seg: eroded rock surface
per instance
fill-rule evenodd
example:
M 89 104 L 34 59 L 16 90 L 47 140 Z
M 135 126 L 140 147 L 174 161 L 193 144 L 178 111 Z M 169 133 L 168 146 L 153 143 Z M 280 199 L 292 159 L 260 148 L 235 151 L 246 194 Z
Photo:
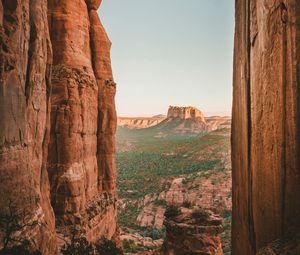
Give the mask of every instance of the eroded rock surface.
M 118 117 L 118 126 L 123 127 L 125 127 L 131 129 L 140 129 L 152 127 L 157 125 L 165 119 L 167 117 L 162 115 L 163 116 L 143 117 Z
M 188 119 L 192 118 L 192 119 L 196 118 L 200 118 L 201 120 L 205 122 L 204 118 L 204 114 L 199 110 L 197 108 L 193 107 L 190 106 L 186 107 L 170 106 L 168 110 L 167 118 L 173 118 Z
M 166 212 L 166 217 L 165 224 L 167 232 L 166 239 L 162 249 L 162 254 L 169 255 L 181 255 L 188 254 L 201 255 L 205 254 L 210 255 L 221 255 L 223 254 L 220 235 L 223 231 L 222 223 L 222 219 L 210 211 L 206 211 L 201 209 L 190 209 L 182 207 L 178 209 L 178 212 L 172 211 Z
M 114 137 L 116 128 L 116 117 L 114 99 L 116 86 L 113 80 L 110 61 L 110 42 L 96 12 L 102 0 L 65 0 L 61 1 L 53 0 L 46 1 L 24 0 L 1 0 L 0 5 L 0 169 L 0 194 L 0 210 L 1 215 L 6 214 L 10 204 L 16 212 L 25 211 L 27 222 L 34 221 L 40 223 L 26 228 L 25 233 L 19 233 L 32 242 L 32 246 L 46 255 L 56 254 L 57 248 L 55 222 L 58 233 L 63 236 L 68 226 L 75 225 L 91 242 L 104 237 L 109 239 L 117 237 L 115 177 L 116 178 Z
M 13 217 L 23 212 L 25 216 L 23 224 L 30 224 L 35 221 L 39 223 L 24 230 L 35 249 L 40 249 L 44 255 L 55 254 L 56 249 L 55 232 L 55 223 L 53 211 L 50 205 L 48 176 L 46 167 L 50 125 L 49 116 L 50 110 L 49 99 L 51 87 L 50 80 L 52 53 L 48 30 L 47 13 L 47 1 L 43 0 L 37 1 L 21 0 L 2 0 L 0 4 L 0 117 L 0 199 L 0 216 L 9 215 L 9 207 L 13 208 Z M 25 233 L 20 234 L 25 238 Z
M 291 226 L 299 225 L 300 207 L 300 169 L 299 108 L 300 96 L 299 92 L 300 56 L 300 2 L 296 0 L 287 0 L 283 1 L 273 0 L 245 0 L 236 2 L 236 26 L 235 39 L 233 113 L 232 140 L 233 186 L 233 254 L 253 254 L 273 240 L 282 238 L 289 230 Z
M 107 36 L 96 11 L 102 1 L 73 1 L 67 0 L 59 1 L 51 0 L 49 4 L 49 14 L 51 37 L 53 48 L 53 65 L 51 107 L 52 105 L 51 122 L 52 126 L 48 165 L 51 188 L 51 201 L 60 225 L 66 225 L 77 224 L 81 225 L 88 239 L 93 241 L 102 236 L 111 239 L 116 230 L 115 189 L 116 168 L 115 163 L 115 149 L 114 138 L 116 126 L 116 116 L 114 104 L 114 99 L 116 86 L 113 80 L 110 59 L 110 48 L 111 44 Z M 94 211 L 90 215 L 90 208 L 100 207 Z M 105 191 L 106 196 L 98 196 Z M 103 199 L 112 202 L 103 203 Z M 100 208 L 104 204 L 106 208 Z M 99 200 L 99 204 L 94 202 Z

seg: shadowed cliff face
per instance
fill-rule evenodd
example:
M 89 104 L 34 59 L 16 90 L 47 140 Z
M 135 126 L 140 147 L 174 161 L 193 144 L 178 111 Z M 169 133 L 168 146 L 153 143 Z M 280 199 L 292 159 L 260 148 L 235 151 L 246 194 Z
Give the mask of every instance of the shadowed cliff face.
M 5 216 L 8 212 L 8 206 L 11 205 L 14 209 L 14 213 L 25 212 L 26 216 L 26 224 L 37 220 L 39 224 L 26 229 L 28 233 L 35 241 L 35 246 L 43 251 L 43 254 L 54 254 L 56 246 L 55 237 L 54 215 L 49 200 L 49 188 L 47 171 L 46 167 L 50 125 L 49 116 L 50 110 L 49 103 L 52 54 L 48 30 L 47 15 L 47 1 L 43 0 L 38 1 L 20 0 L 1 0 L 0 6 L 0 125 L 0 214 Z
M 268 243 L 285 235 L 291 227 L 296 227 L 299 222 L 300 210 L 300 197 L 299 130 L 299 95 L 300 23 L 300 2 L 295 0 L 278 1 L 274 0 L 245 0 L 236 2 L 236 23 L 234 69 L 234 88 L 232 140 L 233 190 L 233 254 L 254 254 Z M 290 254 L 299 254 L 295 250 Z
M 62 0 L 39 1 L 33 0 L 1 0 L 0 5 L 0 124 L 0 193 L 5 195 L 0 196 L 0 215 L 6 215 L 10 204 L 18 211 L 26 211 L 28 221 L 37 221 L 41 224 L 25 229 L 34 245 L 45 254 L 56 254 L 55 217 L 58 223 L 57 227 L 60 233 L 67 226 L 76 223 L 90 241 L 95 241 L 103 236 L 109 239 L 115 237 L 116 232 L 115 183 L 116 176 L 114 139 L 116 127 L 116 117 L 114 99 L 116 86 L 113 80 L 110 59 L 110 42 L 96 12 L 101 4 L 101 0 Z

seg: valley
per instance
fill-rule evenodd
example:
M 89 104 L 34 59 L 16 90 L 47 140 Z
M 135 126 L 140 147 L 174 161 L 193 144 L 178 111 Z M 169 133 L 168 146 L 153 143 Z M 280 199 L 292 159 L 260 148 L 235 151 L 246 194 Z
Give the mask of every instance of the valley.
M 230 254 L 231 204 L 231 174 L 230 151 L 230 129 L 226 124 L 230 126 L 230 118 L 216 117 L 207 120 L 203 118 L 200 123 L 194 118 L 185 119 L 178 117 L 172 118 L 168 117 L 156 125 L 146 128 L 131 128 L 119 126 L 117 132 L 117 161 L 119 205 L 119 222 L 121 229 L 121 237 L 125 251 L 132 254 L 152 254 L 161 249 L 166 235 L 166 229 L 164 225 L 164 214 L 169 206 L 199 208 L 212 211 L 223 218 L 224 231 L 222 235 L 222 241 L 224 254 Z M 214 127 L 208 125 L 213 122 Z

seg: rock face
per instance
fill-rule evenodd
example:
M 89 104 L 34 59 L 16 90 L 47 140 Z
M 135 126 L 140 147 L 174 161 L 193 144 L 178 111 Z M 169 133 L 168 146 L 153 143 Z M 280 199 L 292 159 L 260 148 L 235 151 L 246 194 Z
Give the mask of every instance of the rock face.
M 0 191 L 1 195 L 0 202 L 0 215 L 7 215 L 10 204 L 14 209 L 15 214 L 24 213 L 26 217 L 26 225 L 36 220 L 40 223 L 26 230 L 31 241 L 34 240 L 34 246 L 39 249 L 45 254 L 55 254 L 56 247 L 55 234 L 55 223 L 53 211 L 50 205 L 48 176 L 46 167 L 47 159 L 47 148 L 49 140 L 50 123 L 49 119 L 50 107 L 49 103 L 51 87 L 50 80 L 52 53 L 48 30 L 47 13 L 47 1 L 43 0 L 37 1 L 21 0 L 2 0 L 0 4 L 0 117 Z
M 171 118 L 190 119 L 194 119 L 198 118 L 205 122 L 204 118 L 204 114 L 201 111 L 194 107 L 189 106 L 187 107 L 169 106 L 167 117 L 167 118 Z
M 167 133 L 175 135 L 193 135 L 203 133 L 207 131 L 208 129 L 203 113 L 199 110 L 194 107 L 186 107 L 170 106 L 168 111 L 167 118 L 166 118 L 154 127 L 157 132 L 156 137 L 163 137 L 167 135 Z
M 209 132 L 220 129 L 230 129 L 231 127 L 231 117 L 227 117 L 211 116 L 212 117 L 207 117 L 205 118 L 208 128 L 208 130 Z
M 188 178 L 177 178 L 172 181 L 169 189 L 158 194 L 147 195 L 143 201 L 143 208 L 138 216 L 136 221 L 139 226 L 161 229 L 163 226 L 164 215 L 166 206 L 167 205 L 171 205 L 180 206 L 187 202 L 193 205 L 198 206 L 204 209 L 216 208 L 220 211 L 231 210 L 232 207 L 230 193 L 231 195 L 231 185 L 230 170 L 220 173 L 212 173 L 202 174 L 192 180 L 188 180 Z M 155 206 L 155 201 L 166 201 L 165 205 Z M 210 175 L 209 179 L 206 175 Z M 217 185 L 213 184 L 217 183 Z
M 236 26 L 235 39 L 233 112 L 232 139 L 233 187 L 233 228 L 232 232 L 233 246 L 233 254 L 254 254 L 273 240 L 283 238 L 291 226 L 298 226 L 297 230 L 299 231 L 300 204 L 300 141 L 299 137 L 300 125 L 299 119 L 300 109 L 299 77 L 300 73 L 300 2 L 295 0 L 287 0 L 283 1 L 271 0 L 262 1 L 254 0 L 236 1 Z
M 57 254 L 55 220 L 59 232 L 74 223 L 90 241 L 95 241 L 103 236 L 109 239 L 117 236 L 116 209 L 116 188 L 115 145 L 114 138 L 117 124 L 114 101 L 116 86 L 113 80 L 110 59 L 110 42 L 96 12 L 102 0 L 48 0 L 1 0 L 0 5 L 0 128 L 0 193 L 5 195 L 0 197 L 0 215 L 8 214 L 9 205 L 13 206 L 15 212 L 25 211 L 27 223 L 34 221 L 41 223 L 26 229 L 26 235 L 32 242 L 33 248 L 39 249 L 45 255 Z
M 114 102 L 116 86 L 113 80 L 110 59 L 110 42 L 96 12 L 101 1 L 74 1 L 66 0 L 60 1 L 52 0 L 48 2 L 51 40 L 53 47 L 53 65 L 51 107 L 51 137 L 49 149 L 48 166 L 51 189 L 51 202 L 60 225 L 68 225 L 78 223 L 82 226 L 89 240 L 94 241 L 101 236 L 105 236 L 110 239 L 116 231 L 115 184 L 116 171 L 115 162 L 115 145 L 114 138 L 116 127 L 116 116 Z M 90 209 L 101 205 L 105 204 L 105 208 L 99 208 L 91 217 Z M 103 199 L 110 200 L 103 204 Z M 104 192 L 107 196 L 99 196 Z M 98 199 L 99 203 L 95 203 Z
M 166 117 L 162 115 L 163 116 L 157 116 L 146 118 L 148 117 L 118 117 L 118 126 L 123 127 L 125 127 L 131 129 L 140 129 L 152 127 L 157 125 L 165 119 Z
M 194 210 L 182 207 L 178 209 L 178 212 L 173 212 L 168 214 L 168 210 L 166 213 L 166 217 L 165 224 L 167 232 L 162 254 L 169 255 L 181 255 L 188 254 L 201 255 L 205 254 L 210 255 L 221 255 L 223 254 L 221 242 L 219 235 L 223 232 L 222 219 L 215 215 L 209 211 L 205 211 L 200 209 Z

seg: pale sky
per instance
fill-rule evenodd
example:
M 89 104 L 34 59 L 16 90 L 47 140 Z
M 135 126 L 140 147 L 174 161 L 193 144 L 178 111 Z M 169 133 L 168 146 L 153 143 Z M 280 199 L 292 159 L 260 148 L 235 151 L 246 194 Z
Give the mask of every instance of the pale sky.
M 188 106 L 195 106 L 201 110 L 207 115 L 230 115 L 232 99 L 232 69 L 234 29 L 234 0 L 103 0 L 99 13 L 102 21 L 113 44 L 111 54 L 114 76 L 117 86 L 116 104 L 119 116 L 149 116 L 159 114 L 166 114 L 169 105 Z

